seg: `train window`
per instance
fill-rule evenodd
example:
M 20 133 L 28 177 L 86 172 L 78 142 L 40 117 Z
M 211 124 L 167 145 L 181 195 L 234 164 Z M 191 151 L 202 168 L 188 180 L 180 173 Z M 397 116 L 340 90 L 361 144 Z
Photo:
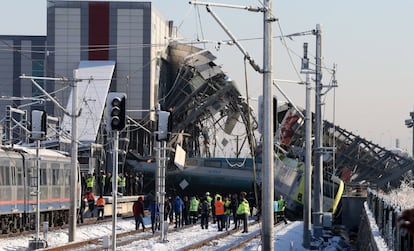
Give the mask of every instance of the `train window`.
M 5 172 L 9 165 L 9 161 L 6 159 L 2 158 L 1 160 L 0 158 L 0 186 L 5 185 L 7 185 L 8 177 L 7 177 Z
M 64 185 L 69 185 L 70 183 L 70 177 L 71 175 L 70 170 L 69 168 L 65 168 L 64 173 L 65 171 L 64 180 Z
M 16 167 L 12 166 L 9 167 L 9 168 L 11 176 L 10 177 L 10 184 L 14 186 L 16 185 Z
M 58 184 L 59 170 L 57 169 L 52 169 L 52 185 L 56 185 Z
M 41 163 L 40 166 L 40 185 L 46 185 L 47 183 L 47 174 L 46 163 Z
M 52 184 L 55 185 L 64 185 L 64 179 L 65 177 L 62 169 L 62 165 L 59 163 L 53 163 L 51 164 L 52 172 Z
M 17 172 L 16 173 L 16 183 L 18 186 L 22 186 L 23 184 L 23 169 L 20 165 L 19 167 L 16 167 Z
M 3 169 L 4 169 L 1 165 L 0 167 L 0 186 L 4 185 L 5 179 L 3 175 Z
M 9 167 L 4 166 L 0 166 L 0 185 L 4 185 L 6 186 L 10 185 L 10 171 Z

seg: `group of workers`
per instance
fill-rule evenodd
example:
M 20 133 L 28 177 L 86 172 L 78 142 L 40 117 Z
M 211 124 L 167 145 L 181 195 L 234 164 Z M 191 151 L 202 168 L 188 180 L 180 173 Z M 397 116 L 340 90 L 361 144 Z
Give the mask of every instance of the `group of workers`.
M 218 231 L 228 230 L 230 227 L 231 219 L 233 219 L 234 229 L 238 229 L 243 222 L 243 229 L 242 233 L 248 233 L 248 221 L 249 217 L 252 213 L 252 207 L 248 201 L 246 192 L 236 193 L 222 197 L 219 193 L 212 197 L 208 191 L 201 197 L 195 196 L 183 196 L 183 199 L 178 195 L 173 199 L 170 197 L 166 197 L 164 203 L 164 221 L 168 221 L 175 224 L 174 228 L 180 228 L 186 225 L 191 225 L 199 223 L 202 229 L 208 229 L 211 217 L 213 225 L 217 223 Z M 103 219 L 104 213 L 105 200 L 101 195 L 96 201 L 93 192 L 89 188 L 83 197 L 79 213 L 79 222 L 82 223 L 86 205 L 88 206 L 89 217 L 94 217 L 95 205 L 97 209 L 97 220 Z M 135 228 L 137 231 L 142 224 L 142 231 L 145 231 L 145 225 L 143 220 L 145 216 L 143 196 L 138 196 L 138 199 L 133 204 L 132 210 L 135 221 Z M 154 199 L 150 203 L 148 208 L 151 214 L 151 228 L 153 233 L 160 228 L 160 214 L 159 205 Z M 282 195 L 278 199 L 274 201 L 274 212 L 275 222 L 283 221 L 287 224 L 284 212 L 285 210 L 285 201 Z
M 165 198 L 164 207 L 164 221 L 175 224 L 174 228 L 180 228 L 186 225 L 191 225 L 199 223 L 202 229 L 208 229 L 210 220 L 211 218 L 213 224 L 217 224 L 218 231 L 229 230 L 231 218 L 233 219 L 234 227 L 233 229 L 237 229 L 241 226 L 241 222 L 243 222 L 243 233 L 248 233 L 248 219 L 251 214 L 251 209 L 249 201 L 247 199 L 247 192 L 242 192 L 239 194 L 227 195 L 223 197 L 219 194 L 215 194 L 214 198 L 207 191 L 203 197 L 194 196 L 190 197 L 186 196 L 181 197 L 177 195 L 173 200 L 170 196 Z M 149 206 L 149 210 L 151 213 L 151 227 L 153 233 L 160 228 L 159 224 L 160 214 L 159 207 L 154 199 Z
M 102 170 L 97 174 L 93 174 L 89 173 L 82 175 L 82 192 L 90 190 L 95 192 L 101 196 L 106 195 L 112 195 L 112 188 L 113 176 L 110 172 L 106 173 Z M 125 174 L 121 173 L 116 177 L 118 190 L 118 195 L 125 195 L 129 196 L 142 194 L 144 185 L 144 176 L 142 173 L 130 174 Z
M 94 217 L 95 212 L 95 208 L 96 208 L 97 220 L 103 220 L 104 216 L 104 207 L 106 202 L 102 195 L 95 201 L 95 197 L 93 192 L 89 189 L 88 188 L 86 192 L 84 195 L 81 199 L 80 207 L 78 211 L 78 223 L 83 223 L 86 207 L 87 204 L 88 208 L 88 217 Z

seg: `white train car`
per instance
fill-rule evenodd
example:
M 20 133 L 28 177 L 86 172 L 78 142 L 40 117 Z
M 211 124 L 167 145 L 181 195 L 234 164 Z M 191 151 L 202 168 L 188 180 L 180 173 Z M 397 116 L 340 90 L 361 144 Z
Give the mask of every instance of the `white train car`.
M 36 149 L 18 146 L 13 148 L 6 148 L 4 147 L 0 149 L 0 229 L 2 233 L 22 231 L 34 228 L 37 204 L 36 198 L 37 184 L 37 158 Z M 50 226 L 59 226 L 68 222 L 69 216 L 70 187 L 71 167 L 71 158 L 67 155 L 61 152 L 47 149 L 39 149 L 40 185 L 39 183 L 41 221 L 48 221 Z

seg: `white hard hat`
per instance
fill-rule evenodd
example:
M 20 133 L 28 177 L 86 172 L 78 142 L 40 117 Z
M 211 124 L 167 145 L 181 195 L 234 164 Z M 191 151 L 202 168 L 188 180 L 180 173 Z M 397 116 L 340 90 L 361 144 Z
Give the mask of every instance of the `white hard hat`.
M 210 195 L 210 193 L 208 192 L 206 192 L 206 195 Z

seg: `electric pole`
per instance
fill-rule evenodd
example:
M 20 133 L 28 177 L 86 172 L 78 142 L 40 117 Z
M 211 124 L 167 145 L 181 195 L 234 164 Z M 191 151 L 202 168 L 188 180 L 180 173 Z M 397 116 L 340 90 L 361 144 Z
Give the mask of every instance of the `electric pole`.
M 316 69 L 315 73 L 316 77 L 315 100 L 315 137 L 314 152 L 315 156 L 314 158 L 315 162 L 314 183 L 314 213 L 313 217 L 314 229 L 314 234 L 315 238 L 319 239 L 322 235 L 322 227 L 323 205 L 323 145 L 322 147 L 323 141 L 322 110 L 321 112 L 322 100 L 321 101 L 322 92 L 322 85 L 321 81 L 322 77 L 321 66 L 321 36 L 322 32 L 321 29 L 320 24 L 317 24 L 315 29 L 316 41 Z

